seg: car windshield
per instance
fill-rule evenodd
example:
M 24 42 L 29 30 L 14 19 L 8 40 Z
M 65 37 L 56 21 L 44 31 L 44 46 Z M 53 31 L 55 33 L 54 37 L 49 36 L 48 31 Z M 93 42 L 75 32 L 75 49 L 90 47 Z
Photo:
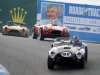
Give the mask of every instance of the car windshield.
M 24 23 L 12 22 L 8 22 L 8 26 L 19 26 L 17 25 L 21 26 L 25 26 L 25 24 Z
M 65 41 L 69 41 L 69 38 L 65 37 L 59 37 L 55 39 L 54 42 L 61 42 L 62 40 Z
M 65 37 L 59 37 L 54 40 L 55 44 L 59 46 L 66 45 L 70 45 L 70 41 L 69 38 Z
M 41 25 L 46 25 L 50 24 L 54 25 L 58 25 L 57 21 L 55 20 L 51 20 L 49 21 L 45 22 L 47 21 L 43 22 L 41 22 Z
M 57 25 L 57 21 L 53 20 L 52 19 L 51 24 L 53 24 Z

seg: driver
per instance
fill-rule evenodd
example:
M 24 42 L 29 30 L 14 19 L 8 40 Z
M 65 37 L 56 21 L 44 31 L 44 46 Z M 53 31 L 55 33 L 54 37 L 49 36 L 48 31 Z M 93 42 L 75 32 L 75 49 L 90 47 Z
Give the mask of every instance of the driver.
M 53 25 L 63 26 L 61 25 L 63 24 L 57 23 L 57 20 L 52 20 L 49 22 Z
M 21 26 L 23 26 L 22 22 L 20 25 Z
M 73 39 L 72 37 L 71 43 L 75 46 L 80 46 L 81 47 L 82 46 L 82 42 L 80 41 L 78 36 L 73 36 Z

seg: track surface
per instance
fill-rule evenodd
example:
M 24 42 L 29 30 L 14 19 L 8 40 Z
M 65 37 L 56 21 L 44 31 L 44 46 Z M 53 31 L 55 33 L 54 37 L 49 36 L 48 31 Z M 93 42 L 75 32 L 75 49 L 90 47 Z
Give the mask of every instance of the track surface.
M 52 70 L 48 70 L 47 65 L 47 60 L 48 52 L 50 48 L 50 46 L 53 41 L 52 39 L 50 40 L 45 39 L 45 41 L 41 41 L 37 39 L 37 40 L 30 38 L 32 37 L 28 38 L 18 37 L 11 36 L 7 36 L 0 34 L 0 64 L 2 65 L 9 71 L 10 75 L 100 75 L 100 44 L 86 43 L 88 44 L 89 52 L 88 62 L 86 64 L 84 69 L 78 69 L 77 67 L 69 66 L 65 66 L 57 67 L 56 69 Z

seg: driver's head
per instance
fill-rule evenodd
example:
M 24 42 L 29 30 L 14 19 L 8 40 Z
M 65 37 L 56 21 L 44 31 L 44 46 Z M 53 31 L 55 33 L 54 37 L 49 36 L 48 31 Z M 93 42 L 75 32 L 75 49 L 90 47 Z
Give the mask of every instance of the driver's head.
M 57 27 L 57 21 L 56 20 L 52 20 L 51 23 L 51 24 L 55 26 L 56 25 Z
M 79 41 L 79 37 L 77 36 L 73 36 L 73 38 L 72 38 L 74 43 L 77 44 Z
M 21 26 L 23 26 L 22 22 L 20 25 Z
M 57 24 L 57 21 L 55 20 L 51 20 L 50 23 L 53 24 Z

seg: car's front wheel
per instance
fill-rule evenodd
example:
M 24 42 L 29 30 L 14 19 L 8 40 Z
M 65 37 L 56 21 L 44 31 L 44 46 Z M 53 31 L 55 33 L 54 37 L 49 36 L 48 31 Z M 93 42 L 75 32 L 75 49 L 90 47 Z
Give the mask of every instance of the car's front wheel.
M 2 35 L 4 35 L 4 31 L 2 29 Z
M 48 55 L 47 65 L 49 70 L 50 68 L 50 70 L 54 69 L 54 64 L 53 59 L 51 59 Z
M 44 40 L 44 35 L 42 29 L 40 29 L 39 36 L 38 36 L 40 40 Z
M 79 62 L 79 68 L 82 68 L 82 70 L 85 66 L 85 59 L 86 58 L 82 57 Z
M 25 36 L 26 38 L 30 38 L 29 37 L 28 31 Z
M 70 37 L 70 33 L 68 33 L 68 37 Z
M 32 37 L 33 39 L 37 39 L 36 32 L 35 34 L 35 29 L 32 29 Z
M 85 47 L 85 61 L 89 60 L 88 59 L 88 49 L 89 48 Z

